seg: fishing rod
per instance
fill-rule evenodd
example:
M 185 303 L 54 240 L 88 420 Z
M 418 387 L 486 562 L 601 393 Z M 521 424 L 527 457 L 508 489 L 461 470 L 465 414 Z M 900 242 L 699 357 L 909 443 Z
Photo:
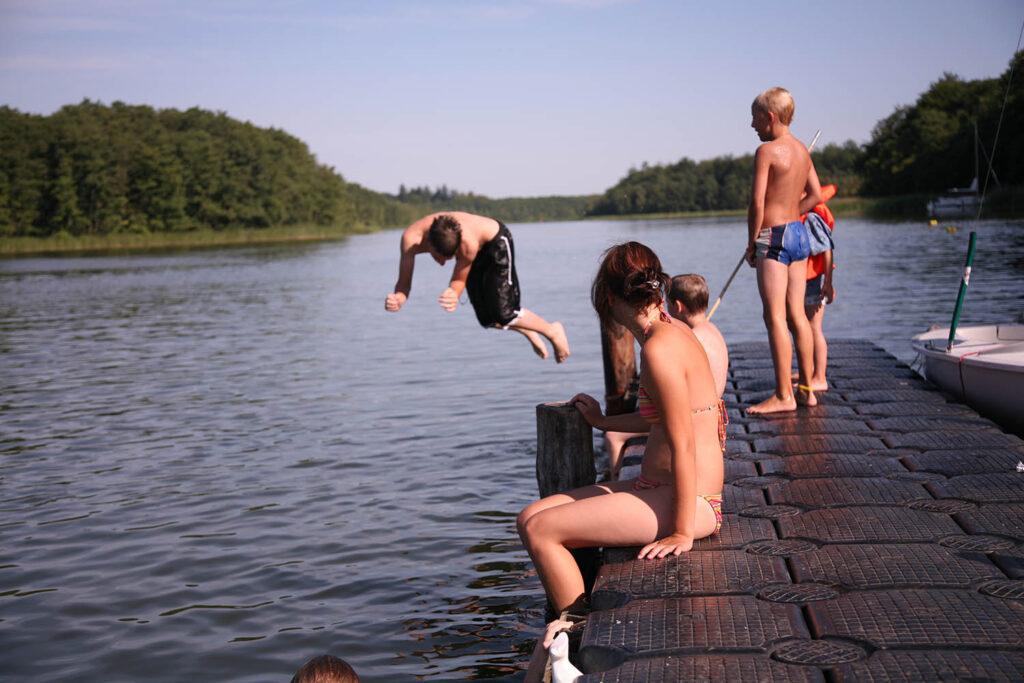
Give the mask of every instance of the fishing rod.
M 726 292 L 746 259 L 746 252 L 744 252 L 731 274 L 722 290 L 716 300 L 707 317 L 709 321 L 712 317 L 719 306 Z M 821 130 L 818 128 L 808 148 L 808 154 L 812 151 L 821 134 Z

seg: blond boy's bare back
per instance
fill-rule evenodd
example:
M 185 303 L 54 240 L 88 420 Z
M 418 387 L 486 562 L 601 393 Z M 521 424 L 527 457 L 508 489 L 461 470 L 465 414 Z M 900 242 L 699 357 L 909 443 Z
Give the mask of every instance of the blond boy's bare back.
M 811 167 L 811 158 L 804 145 L 792 135 L 787 135 L 778 139 L 765 143 L 757 150 L 757 154 L 767 156 L 770 166 L 765 193 L 764 212 L 761 228 L 788 223 L 798 219 L 801 214 L 799 210 L 800 201 L 805 192 Z

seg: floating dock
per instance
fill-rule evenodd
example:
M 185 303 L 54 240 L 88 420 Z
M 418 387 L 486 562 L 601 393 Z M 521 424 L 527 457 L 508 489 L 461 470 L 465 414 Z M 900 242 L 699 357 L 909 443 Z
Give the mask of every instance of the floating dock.
M 1024 474 L 1016 469 L 1024 457 L 1024 441 L 945 396 L 896 359 L 868 341 L 830 341 L 829 392 L 819 395 L 820 406 L 771 417 L 744 417 L 742 409 L 765 398 L 775 386 L 767 342 L 732 345 L 730 379 L 725 395 L 731 417 L 722 532 L 696 542 L 691 552 L 660 560 L 635 561 L 636 549 L 607 549 L 592 592 L 592 608 L 581 634 L 577 658 L 586 682 L 711 680 L 720 681 L 1024 680 Z

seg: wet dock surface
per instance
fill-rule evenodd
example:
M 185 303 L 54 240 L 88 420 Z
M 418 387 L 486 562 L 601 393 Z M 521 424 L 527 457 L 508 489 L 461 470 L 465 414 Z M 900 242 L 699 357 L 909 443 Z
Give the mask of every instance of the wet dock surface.
M 819 395 L 821 406 L 772 417 L 744 417 L 742 409 L 767 397 L 774 383 L 767 343 L 732 346 L 730 380 L 725 396 L 731 417 L 722 532 L 696 542 L 693 551 L 676 558 L 635 562 L 636 549 L 608 549 L 592 594 L 593 608 L 582 634 L 578 656 L 587 681 L 766 680 L 786 681 L 1019 680 L 1024 676 L 1024 475 L 1015 468 L 1024 457 L 1024 442 L 962 405 L 953 402 L 893 357 L 867 341 L 838 341 L 830 343 L 829 392 Z

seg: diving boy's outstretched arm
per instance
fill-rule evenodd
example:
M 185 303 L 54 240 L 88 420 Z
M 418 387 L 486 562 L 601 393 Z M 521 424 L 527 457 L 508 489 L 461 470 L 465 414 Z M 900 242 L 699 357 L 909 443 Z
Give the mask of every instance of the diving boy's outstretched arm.
M 461 293 L 465 290 L 469 272 L 472 265 L 472 261 L 465 258 L 460 250 L 457 255 L 456 262 L 449 285 L 440 295 L 438 301 L 442 307 L 447 311 L 452 312 L 456 310 Z
M 400 253 L 399 274 L 393 292 L 387 295 L 385 303 L 385 309 L 390 312 L 395 312 L 401 309 L 408 297 L 411 290 L 412 279 L 416 255 L 427 250 L 425 243 L 425 236 L 433 216 L 427 216 L 416 221 L 404 230 L 400 243 Z

